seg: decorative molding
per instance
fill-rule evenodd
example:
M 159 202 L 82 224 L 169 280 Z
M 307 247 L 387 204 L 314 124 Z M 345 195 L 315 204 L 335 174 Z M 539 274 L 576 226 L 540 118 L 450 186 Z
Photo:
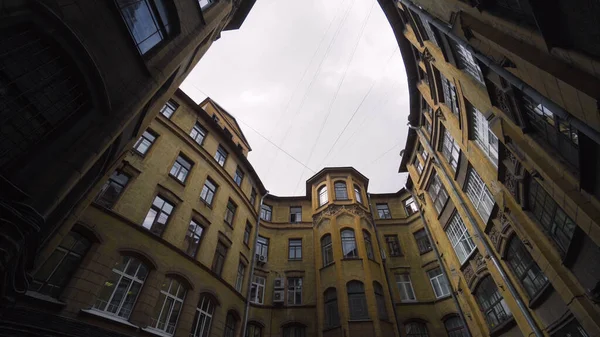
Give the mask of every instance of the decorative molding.
M 429 62 L 435 62 L 435 59 L 428 49 L 429 48 L 424 48 L 424 50 L 422 54 L 424 59 Z
M 476 277 L 475 276 L 475 272 L 473 268 L 470 264 L 466 264 L 468 265 L 463 269 L 463 273 L 465 278 L 465 280 L 469 288 L 471 288 L 471 286 Z
M 440 110 L 442 109 L 438 107 L 435 112 L 435 114 L 436 118 L 437 118 L 443 121 L 446 121 L 446 119 L 442 111 Z
M 348 213 L 365 219 L 370 226 L 373 225 L 371 221 L 370 216 L 364 209 L 359 206 L 355 204 L 349 205 L 337 205 L 334 204 L 330 205 L 322 211 L 314 215 L 313 216 L 313 223 L 316 227 L 320 223 L 323 218 L 333 218 L 337 216 L 342 213 Z
M 424 193 L 421 193 L 417 196 L 420 201 L 425 205 L 427 204 L 426 199 Z

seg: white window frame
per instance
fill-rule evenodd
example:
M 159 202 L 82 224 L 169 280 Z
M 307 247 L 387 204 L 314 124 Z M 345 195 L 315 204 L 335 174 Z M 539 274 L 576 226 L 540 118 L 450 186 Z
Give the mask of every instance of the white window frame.
M 491 193 L 481 178 L 473 167 L 470 167 L 468 171 L 465 188 L 465 192 L 485 224 L 487 223 L 495 203 L 495 201 Z
M 165 333 L 169 335 L 173 335 L 175 331 L 177 325 L 178 319 L 180 315 L 183 310 L 183 304 L 187 291 L 183 285 L 179 282 L 169 277 L 170 284 L 166 291 L 162 288 L 159 292 L 165 296 L 160 313 L 159 312 L 158 318 L 152 318 L 153 324 L 151 329 L 160 331 Z M 180 309 L 178 313 L 174 324 L 170 326 L 171 317 L 173 313 L 173 309 L 178 301 L 180 304 Z M 163 328 L 159 328 L 158 326 L 160 323 L 160 319 L 163 315 L 166 308 L 168 311 L 164 324 L 165 324 Z M 175 295 L 171 294 L 171 288 L 175 282 L 178 287 L 175 291 Z M 185 289 L 181 298 L 177 297 L 181 287 Z M 169 299 L 172 299 L 171 306 L 167 308 Z
M 196 123 L 190 132 L 190 136 L 197 144 L 202 145 L 207 135 L 207 131 L 198 123 Z
M 212 205 L 215 196 L 217 191 L 218 187 L 212 179 L 208 178 L 205 181 L 205 182 L 201 191 L 200 198 L 209 205 Z M 210 187 L 211 185 L 213 188 L 212 190 Z M 207 184 L 211 184 L 208 187 Z
M 461 150 L 459 145 L 457 141 L 455 140 L 447 129 L 444 129 L 444 133 L 442 143 L 442 147 L 441 151 L 442 153 L 453 170 L 453 172 L 456 172 L 459 163 Z
M 434 293 L 437 299 L 450 295 L 451 291 L 448 283 L 440 267 L 438 267 L 427 272 Z M 439 292 L 435 289 L 440 289 L 440 294 Z M 439 272 L 439 274 L 436 273 Z
M 460 44 L 455 42 L 456 50 L 458 54 L 459 64 L 463 70 L 469 74 L 475 79 L 482 84 L 485 84 L 481 70 L 477 61 L 473 56 L 472 53 Z
M 497 167 L 499 154 L 498 146 L 499 142 L 496 136 L 489 127 L 489 123 L 483 114 L 478 109 L 471 105 L 470 105 L 475 142 L 478 146 L 487 156 L 493 164 Z
M 264 258 L 268 260 L 268 253 L 270 241 L 269 238 L 264 237 L 259 235 L 257 239 L 256 248 L 255 250 L 257 255 L 266 257 Z
M 264 302 L 265 287 L 266 283 L 266 278 L 261 276 L 254 276 L 254 277 L 251 288 L 251 295 L 250 300 L 252 303 L 259 304 L 263 304 Z M 260 293 L 260 297 L 259 299 L 259 295 Z
M 197 320 L 193 323 L 192 332 L 190 333 L 190 337 L 203 337 L 207 335 L 210 331 L 214 309 L 215 303 L 206 294 L 202 294 L 201 297 L 202 303 L 199 303 L 199 306 L 196 307 L 196 312 L 198 313 Z M 198 326 L 200 322 L 202 322 L 202 326 Z M 205 319 L 201 319 L 204 315 Z M 206 304 L 206 309 L 205 306 L 205 302 Z
M 451 243 L 459 261 L 461 265 L 466 261 L 467 261 L 470 255 L 473 254 L 477 247 L 473 241 L 462 219 L 458 213 L 455 213 L 451 218 L 447 227 L 445 231 L 447 236 Z
M 303 278 L 301 277 L 288 277 L 287 280 L 287 304 L 290 305 L 301 305 L 302 303 L 302 288 Z M 299 303 L 296 303 L 296 295 L 300 293 L 300 298 Z
M 244 263 L 240 261 L 238 267 L 236 280 L 235 289 L 239 292 L 241 293 L 242 291 L 243 284 L 245 273 L 245 271 L 246 267 Z
M 324 186 L 323 186 L 318 189 L 318 193 L 319 207 L 324 205 L 328 203 L 328 189 L 326 185 Z
M 396 279 L 396 284 L 397 284 L 400 295 L 401 302 L 417 302 L 416 296 L 416 292 L 415 294 L 412 284 L 411 278 L 409 273 L 404 273 L 395 275 Z M 412 298 L 408 295 L 412 294 Z
M 228 157 L 228 152 L 220 145 L 219 145 L 214 157 L 217 162 L 220 166 L 224 167 L 226 161 Z

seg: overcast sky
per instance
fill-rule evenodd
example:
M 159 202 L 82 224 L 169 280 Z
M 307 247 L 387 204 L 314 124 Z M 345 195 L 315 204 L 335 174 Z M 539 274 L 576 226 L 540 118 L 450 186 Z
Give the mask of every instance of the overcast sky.
M 187 78 L 181 88 L 198 103 L 209 95 L 236 118 L 253 150 L 248 157 L 266 187 L 273 194 L 281 196 L 305 194 L 305 181 L 324 167 L 341 166 L 352 166 L 370 179 L 369 193 L 396 192 L 405 185 L 406 175 L 397 173 L 400 162 L 399 152 L 403 149 L 406 139 L 409 102 L 405 71 L 393 33 L 381 9 L 375 0 L 258 0 L 240 30 L 223 33 Z

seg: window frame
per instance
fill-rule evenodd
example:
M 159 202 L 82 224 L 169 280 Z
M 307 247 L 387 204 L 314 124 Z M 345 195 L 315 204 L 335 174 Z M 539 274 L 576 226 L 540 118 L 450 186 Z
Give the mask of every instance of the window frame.
M 208 134 L 208 131 L 201 125 L 200 125 L 197 121 L 190 132 L 190 136 L 198 145 L 202 146 Z
M 180 153 L 175 160 L 169 172 L 169 176 L 181 183 L 184 184 L 190 174 L 194 164 L 188 157 Z M 183 178 L 179 176 L 182 172 L 185 172 Z
M 237 165 L 234 175 L 233 179 L 237 186 L 241 187 L 245 174 L 242 169 L 238 166 Z
M 411 196 L 403 201 L 403 205 L 408 217 L 409 217 L 414 214 L 419 212 L 419 209 L 417 204 L 413 197 Z
M 356 184 L 353 185 L 353 186 L 355 197 L 356 202 L 361 204 L 363 203 L 362 198 L 362 191 L 360 187 Z
M 138 139 L 134 145 L 133 148 L 134 153 L 135 153 L 143 157 L 145 157 L 153 146 L 156 140 L 159 136 L 157 133 L 152 130 L 148 128 L 142 134 Z M 142 145 L 147 146 L 145 150 L 143 152 L 139 150 L 140 145 Z M 146 145 L 145 142 L 149 143 L 149 145 Z M 152 137 L 152 139 L 149 138 Z
M 510 320 L 512 318 L 512 314 L 498 288 L 492 277 L 488 274 L 480 281 L 473 293 L 477 303 L 484 316 L 489 328 L 493 330 L 506 321 Z M 501 310 L 504 313 L 505 317 L 500 317 Z M 492 322 L 491 320 L 492 314 L 496 322 Z
M 454 173 L 457 171 L 460 160 L 461 150 L 459 145 L 457 141 L 453 138 L 448 129 L 444 128 L 444 132 L 442 140 L 441 145 L 440 151 L 452 169 Z
M 435 209 L 438 215 L 442 212 L 449 199 L 448 193 L 437 172 L 434 172 L 430 180 L 429 186 L 427 187 L 427 191 L 431 198 Z
M 455 212 L 451 217 L 444 231 L 446 234 L 450 242 L 461 265 L 468 261 L 470 256 L 477 250 L 477 246 L 474 242 L 464 222 L 458 212 Z M 470 251 L 466 251 L 466 246 L 470 246 Z M 468 245 L 464 246 L 463 242 L 464 242 Z M 456 250 L 458 246 L 459 250 Z
M 264 304 L 264 298 L 266 287 L 266 278 L 263 276 L 258 275 L 254 275 L 252 283 L 251 288 L 250 302 L 257 304 Z M 259 294 L 263 294 L 260 297 L 260 302 L 259 299 Z M 262 279 L 262 283 L 257 281 L 261 280 L 259 279 Z M 254 292 L 254 297 L 252 294 L 253 290 Z
M 260 212 L 260 219 L 266 221 L 272 221 L 272 206 L 266 204 L 262 204 Z
M 317 190 L 318 200 L 318 206 L 320 207 L 326 205 L 329 201 L 328 194 L 328 190 L 327 185 L 323 185 Z
M 413 233 L 413 234 L 416 244 L 420 254 L 421 255 L 425 254 L 433 250 L 431 242 L 428 235 L 424 228 L 422 228 Z
M 243 289 L 243 284 L 245 276 L 246 264 L 241 260 L 240 259 L 238 266 L 236 278 L 235 289 L 240 293 L 242 293 Z
M 212 207 L 213 202 L 219 187 L 214 180 L 209 177 L 207 177 L 204 184 L 200 194 L 200 200 L 204 203 L 210 207 Z M 208 182 L 212 187 L 207 185 Z
M 222 167 L 225 167 L 225 164 L 228 158 L 228 152 L 220 143 L 214 156 L 215 161 Z
M 214 255 L 212 264 L 211 271 L 215 273 L 219 278 L 222 277 L 222 273 L 224 268 L 229 248 L 228 246 L 219 240 L 218 239 Z
M 176 205 L 162 195 L 157 193 L 153 200 L 146 216 L 142 223 L 142 227 L 146 228 L 148 230 L 155 235 L 160 236 L 163 234 L 176 207 Z M 166 219 L 163 225 L 156 226 L 163 215 L 163 213 L 166 214 Z M 156 212 L 155 213 L 151 223 L 148 223 L 149 217 L 152 211 Z M 163 212 L 163 208 L 168 205 L 172 209 L 168 212 Z M 162 205 L 160 207 L 156 205 L 157 199 L 161 199 L 159 200 L 162 201 Z
M 298 223 L 302 222 L 302 207 L 300 206 L 290 206 L 290 222 L 293 223 Z
M 212 323 L 212 319 L 214 314 L 216 303 L 212 295 L 203 292 L 200 296 L 196 309 L 195 316 L 193 321 L 191 330 L 190 337 L 202 337 L 209 336 L 211 328 Z M 200 322 L 203 325 L 199 326 Z M 206 306 L 204 305 L 206 302 Z
M 452 291 L 448 282 L 440 266 L 430 270 L 426 272 L 430 282 L 433 291 L 436 298 L 437 299 L 443 298 L 451 295 Z M 440 289 L 438 294 L 438 290 L 435 289 Z M 443 291 L 445 287 L 446 291 Z M 436 287 L 437 284 L 437 288 Z
M 449 80 L 446 76 L 440 72 L 440 75 L 442 90 L 443 103 L 448 107 L 455 116 L 460 116 L 460 111 L 459 96 L 454 82 Z
M 338 201 L 344 201 L 349 200 L 347 186 L 346 182 L 342 181 L 338 181 L 334 182 L 334 190 L 335 200 Z
M 376 203 L 376 211 L 377 209 L 379 219 L 392 219 L 391 211 L 390 211 L 388 203 Z
M 251 236 L 252 232 L 252 225 L 247 221 L 246 220 L 245 233 L 244 231 L 243 243 L 248 246 L 249 246 Z
M 395 279 L 396 283 L 400 296 L 400 302 L 406 303 L 410 303 L 417 302 L 416 294 L 412 285 L 412 280 L 409 273 L 399 273 L 395 274 Z
M 378 317 L 380 320 L 384 320 L 385 321 L 389 320 L 389 317 L 386 304 L 385 295 L 383 288 L 383 287 L 379 282 L 375 281 L 373 281 L 374 294 L 376 302 Z
M 392 257 L 398 257 L 403 256 L 403 255 L 398 235 L 396 234 L 392 234 L 388 235 L 384 235 L 388 249 L 388 254 Z M 397 252 L 396 254 L 393 245 L 397 246 Z
M 486 155 L 495 167 L 498 167 L 499 153 L 499 140 L 489 127 L 489 122 L 479 110 L 471 104 L 468 104 L 470 112 L 471 118 L 473 139 L 478 146 Z
M 334 264 L 334 260 L 332 238 L 331 234 L 327 233 L 322 236 L 320 242 L 321 240 L 321 250 L 323 262 L 323 267 L 325 267 Z M 331 259 L 328 258 L 331 257 Z
M 363 283 L 357 280 L 352 280 L 346 283 L 346 287 L 348 299 L 349 313 L 349 320 L 352 321 L 369 320 L 369 313 L 366 298 L 365 288 Z M 355 285 L 356 289 L 352 289 Z
M 363 232 L 363 238 L 367 255 L 367 258 L 371 260 L 375 260 L 375 256 L 374 251 L 371 235 L 368 231 L 363 229 L 362 234 Z
M 295 261 L 301 261 L 302 259 L 302 239 L 300 238 L 289 238 L 288 241 L 288 260 Z
M 352 228 L 344 228 L 340 230 L 340 234 L 342 249 L 343 259 L 355 259 L 359 258 L 358 249 L 355 232 Z M 353 246 L 354 248 L 346 252 L 346 249 Z M 344 233 L 348 234 L 351 233 L 351 236 L 345 235 L 344 237 Z
M 163 106 L 160 110 L 159 113 L 166 118 L 170 120 L 179 107 L 179 104 L 175 101 L 171 99 L 169 99 Z M 148 0 L 143 0 L 144 2 Z
M 194 219 L 191 219 L 184 239 L 184 244 L 190 237 L 190 240 L 197 237 L 197 242 L 194 244 L 195 246 L 192 253 L 190 249 L 193 245 L 189 244 L 187 248 L 183 250 L 189 257 L 196 258 L 202 240 L 204 236 L 205 227 L 198 222 Z M 200 233 L 198 234 L 197 228 L 200 228 Z M 196 226 L 192 229 L 192 225 Z
M 286 281 L 287 281 L 287 290 L 286 292 L 287 300 L 286 302 L 288 306 L 302 305 L 303 298 L 302 297 L 302 291 L 303 277 L 288 277 Z M 292 294 L 293 301 L 290 301 L 290 294 Z M 299 300 L 297 299 L 299 294 Z
M 259 234 L 256 242 L 255 253 L 256 254 L 260 256 L 264 256 L 267 261 L 268 259 L 269 247 L 270 243 L 270 239 L 266 237 L 260 235 Z
M 444 326 L 449 337 L 468 337 L 467 331 L 465 326 L 459 316 L 452 316 L 444 320 Z M 461 325 L 454 324 L 454 326 L 449 326 L 450 321 L 451 322 L 457 322 Z
M 112 209 L 118 201 L 126 188 L 133 177 L 129 174 L 121 170 L 115 170 L 104 184 L 99 192 L 95 197 L 94 202 L 99 205 L 108 209 Z M 127 179 L 124 183 L 120 182 L 115 179 L 115 176 L 122 176 Z M 111 191 L 116 191 L 116 195 L 112 196 L 106 196 Z
M 238 208 L 237 204 L 230 199 L 229 198 L 226 207 L 224 219 L 225 223 L 231 227 L 235 226 L 234 225 L 235 216 Z
M 337 289 L 333 287 L 330 287 L 325 290 L 324 295 L 324 328 L 327 329 L 336 327 L 340 326 L 339 308 L 337 298 Z
M 487 224 L 495 205 L 495 199 L 475 169 L 471 166 L 468 170 L 466 175 L 464 191 L 470 201 L 483 221 L 483 222 Z
M 413 322 L 405 323 L 405 327 L 406 337 L 428 337 L 428 330 L 426 324 L 422 322 L 412 321 Z
M 525 291 L 532 300 L 534 298 L 544 290 L 549 283 L 549 281 L 519 238 L 514 234 L 508 241 L 506 245 L 506 255 L 505 259 L 507 264 Z M 542 280 L 542 282 L 536 282 L 536 280 Z M 527 279 L 531 280 L 528 282 L 524 281 Z M 530 278 L 535 275 L 535 278 Z
M 179 318 L 183 309 L 183 305 L 187 292 L 187 290 L 181 282 L 173 278 L 167 276 L 169 283 L 168 289 L 166 291 L 161 288 L 159 292 L 159 296 L 157 302 L 157 306 L 160 304 L 161 294 L 164 298 L 158 318 L 151 317 L 152 323 L 150 329 L 159 331 L 169 335 L 173 335 L 176 329 Z M 170 304 L 168 312 L 165 318 L 164 327 L 159 329 L 160 320 L 164 313 L 165 307 Z M 180 306 L 175 318 L 175 322 L 171 324 L 172 314 L 178 302 Z M 174 295 L 171 292 L 171 287 L 173 286 L 173 282 L 177 282 L 177 288 Z M 179 296 L 179 289 L 183 287 L 183 293 L 181 299 Z M 168 302 L 170 298 L 173 302 Z M 171 330 L 168 330 L 171 325 Z

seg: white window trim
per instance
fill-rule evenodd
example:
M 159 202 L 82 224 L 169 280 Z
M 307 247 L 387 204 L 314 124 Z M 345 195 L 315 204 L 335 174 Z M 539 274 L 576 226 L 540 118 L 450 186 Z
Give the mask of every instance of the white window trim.
M 488 221 L 494 206 L 495 201 L 491 193 L 483 181 L 474 168 L 470 167 L 467 175 L 466 190 L 465 192 L 469 198 L 477 212 L 485 223 Z
M 200 307 L 196 306 L 196 312 L 200 313 L 198 314 L 198 320 L 194 321 L 193 322 L 192 330 L 189 335 L 194 337 L 195 329 L 200 329 L 198 336 L 203 336 L 205 331 L 210 331 L 213 316 L 214 312 L 214 303 L 209 299 L 205 297 L 207 295 L 201 295 L 201 299 L 208 301 L 208 310 L 210 310 L 210 306 L 212 303 L 213 307 L 212 309 L 213 313 L 212 314 L 202 309 L 204 303 L 199 303 Z M 203 315 L 207 317 L 204 321 L 204 326 L 198 326 L 200 319 Z M 208 321 L 208 324 L 205 323 Z
M 489 127 L 489 122 L 485 117 L 478 109 L 471 105 L 470 107 L 471 111 L 474 135 L 475 137 L 475 142 L 478 146 L 486 155 L 490 160 L 495 167 L 499 166 L 498 165 L 498 139 Z M 495 148 L 493 145 L 495 142 Z
M 264 299 L 266 282 L 266 278 L 261 276 L 254 276 L 254 279 L 252 283 L 252 287 L 256 287 L 255 293 L 254 297 L 250 299 L 251 302 L 257 304 L 264 304 Z M 262 288 L 262 296 L 259 302 L 258 296 L 259 292 L 259 288 Z M 258 279 L 262 279 L 262 283 L 256 281 L 260 280 Z
M 449 296 L 451 293 L 450 287 L 447 281 L 444 276 L 443 272 L 441 271 L 441 267 L 436 268 L 440 270 L 440 274 L 433 277 L 430 276 L 428 271 L 428 274 L 433 291 L 436 298 L 437 299 L 443 298 Z M 448 293 L 443 293 L 438 295 L 435 290 L 434 281 L 437 283 L 439 288 L 443 291 L 442 282 L 446 283 L 445 284 L 448 289 Z M 436 270 L 434 269 L 429 272 Z
M 173 310 L 176 302 L 181 302 L 181 308 L 183 308 L 183 305 L 187 292 L 184 287 L 184 293 L 182 298 L 177 297 L 177 296 L 170 293 L 169 292 L 175 281 L 172 279 L 170 279 L 169 287 L 166 291 L 161 288 L 160 293 L 164 294 L 165 298 L 162 305 L 161 310 L 157 318 L 154 318 L 155 322 L 154 326 L 146 327 L 155 330 L 161 333 L 161 335 L 172 336 L 175 332 L 180 314 L 181 314 L 181 309 L 178 314 L 177 318 L 173 326 L 173 332 L 171 333 L 167 332 L 167 331 Z M 165 322 L 165 331 L 157 327 L 159 320 L 162 315 L 165 308 L 165 304 L 170 297 L 174 301 L 172 307 L 171 305 L 170 311 L 167 315 Z M 178 283 L 178 289 L 174 292 L 178 293 L 179 288 L 184 286 Z
M 287 302 L 286 300 L 287 305 L 301 305 L 303 300 L 302 287 L 303 282 L 303 278 L 301 277 L 288 277 L 287 280 L 288 283 L 287 288 L 287 297 L 288 295 Z M 290 288 L 290 279 L 299 279 L 300 281 L 300 285 L 298 286 L 293 286 L 293 288 Z M 300 303 L 295 303 L 297 293 L 301 294 L 300 295 Z M 293 294 L 293 303 L 290 303 L 290 293 Z
M 135 325 L 124 319 L 119 316 L 114 315 L 105 311 L 102 311 L 98 309 L 92 308 L 88 309 L 82 309 L 79 311 L 86 313 L 107 319 L 125 325 L 139 329 L 139 326 Z
M 405 273 L 401 274 L 397 274 L 396 277 L 396 282 L 400 295 L 400 301 L 404 303 L 417 302 L 416 294 L 412 285 L 412 280 L 409 273 Z M 404 292 L 408 297 L 408 292 L 406 291 L 407 287 L 407 284 L 410 288 L 414 298 L 412 299 L 402 299 L 402 291 L 400 291 L 400 287 L 404 288 Z M 404 275 L 408 277 L 408 281 L 403 281 L 399 280 L 399 276 L 401 276 Z
M 477 247 L 469 233 L 462 219 L 458 213 L 455 213 L 450 220 L 448 226 L 445 231 L 447 236 L 450 241 L 452 245 L 456 255 L 461 265 L 468 261 L 469 257 L 476 251 Z M 467 241 L 471 247 L 469 241 L 473 244 L 470 251 L 468 252 L 462 249 L 464 247 L 460 245 L 462 241 Z M 460 255 L 457 249 L 460 249 L 464 255 L 462 261 Z

